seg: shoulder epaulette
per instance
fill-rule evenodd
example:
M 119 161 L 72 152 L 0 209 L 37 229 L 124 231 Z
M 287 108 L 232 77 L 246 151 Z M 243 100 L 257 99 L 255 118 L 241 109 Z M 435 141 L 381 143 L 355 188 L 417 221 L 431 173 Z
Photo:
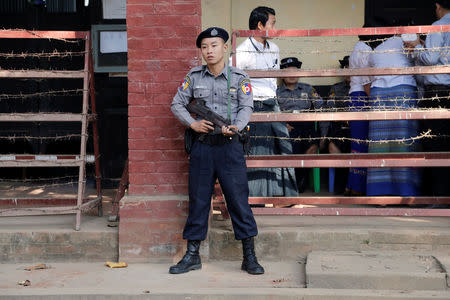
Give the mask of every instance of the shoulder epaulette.
M 297 82 L 299 83 L 297 84 L 303 88 L 311 88 L 313 87 L 309 84 L 301 82 Z
M 192 74 L 193 73 L 202 71 L 204 68 L 203 64 L 202 66 L 198 66 L 193 68 L 189 71 L 189 74 Z
M 240 69 L 233 66 L 230 66 L 230 70 L 231 72 L 239 74 L 244 76 L 248 76 L 248 74 L 244 71 Z

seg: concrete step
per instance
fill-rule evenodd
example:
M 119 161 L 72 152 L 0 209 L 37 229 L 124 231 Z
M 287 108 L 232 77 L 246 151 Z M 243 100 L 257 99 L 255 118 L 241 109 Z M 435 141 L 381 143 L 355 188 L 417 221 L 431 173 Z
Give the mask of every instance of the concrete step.
M 118 257 L 118 229 L 107 227 L 107 219 L 103 217 L 82 216 L 81 231 L 74 231 L 75 215 L 58 216 L 37 216 L 15 217 L 4 217 L 0 218 L 0 263 L 49 262 L 74 262 L 97 261 L 116 260 Z
M 435 252 L 450 254 L 450 218 L 384 217 L 337 217 L 330 216 L 322 217 L 300 216 L 256 216 L 259 233 L 256 239 L 255 245 L 258 258 L 269 260 L 294 260 L 305 256 L 312 251 L 392 251 Z M 235 240 L 230 220 L 222 221 L 214 220 L 209 235 L 209 257 L 213 260 L 240 260 L 242 256 L 241 243 Z
M 153 299 L 157 300 L 216 299 L 235 299 L 339 300 L 450 300 L 450 291 L 365 290 L 327 289 L 304 288 L 304 265 L 295 261 L 270 262 L 266 261 L 261 262 L 267 272 L 263 275 L 253 276 L 241 271 L 239 262 L 205 262 L 202 269 L 185 274 L 175 275 L 168 274 L 169 264 L 132 264 L 122 269 L 109 269 L 102 263 L 52 263 L 49 269 L 29 271 L 22 270 L 29 265 L 19 264 L 9 264 L 1 265 L 0 272 L 0 300 L 22 299 L 53 300 L 61 299 L 80 300 L 96 300 L 111 299 L 130 300 Z M 31 282 L 30 286 L 19 286 L 16 282 L 27 279 Z
M 446 292 L 413 291 L 409 292 L 389 291 L 342 290 L 300 289 L 277 289 L 257 288 L 229 289 L 225 288 L 219 289 L 190 289 L 192 288 L 181 291 L 175 291 L 155 289 L 139 293 L 135 292 L 130 292 L 116 291 L 112 293 L 106 290 L 87 291 L 84 293 L 79 291 L 67 292 L 57 292 L 51 293 L 47 291 L 38 294 L 34 294 L 27 292 L 11 295 L 0 295 L 0 300 L 109 300 L 183 300 L 190 299 L 213 300 L 271 300 L 275 299 L 280 300 L 446 300 L 450 299 L 450 293 Z
M 444 290 L 448 289 L 447 282 L 448 275 L 446 270 L 446 266 L 435 256 L 425 253 L 420 255 L 416 253 L 398 252 L 352 252 L 348 251 L 344 252 L 313 251 L 308 255 L 306 264 L 307 284 L 307 288 L 350 289 L 364 289 L 368 290 L 372 289 L 385 290 Z

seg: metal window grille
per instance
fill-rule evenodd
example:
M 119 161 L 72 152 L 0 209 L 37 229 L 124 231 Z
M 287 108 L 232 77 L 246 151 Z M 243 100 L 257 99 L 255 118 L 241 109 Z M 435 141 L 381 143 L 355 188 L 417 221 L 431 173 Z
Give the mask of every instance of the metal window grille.
M 28 1 L 24 0 L 3 0 L 1 1 L 0 2 L 0 13 L 7 14 L 11 14 L 22 13 L 25 11 L 25 7 Z
M 77 5 L 76 0 L 47 0 L 46 2 L 47 12 L 52 13 L 76 13 L 77 9 Z

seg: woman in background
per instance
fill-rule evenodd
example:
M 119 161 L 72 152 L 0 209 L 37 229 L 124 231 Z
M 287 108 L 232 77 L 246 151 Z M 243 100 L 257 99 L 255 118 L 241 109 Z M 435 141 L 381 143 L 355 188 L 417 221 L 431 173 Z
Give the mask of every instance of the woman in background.
M 350 80 L 350 88 L 349 92 L 350 102 L 350 109 L 354 111 L 363 110 L 367 104 L 368 97 L 370 94 L 371 76 L 352 76 Z M 352 52 L 349 58 L 349 69 L 366 68 L 370 67 L 369 62 L 369 57 L 373 49 L 364 41 L 370 40 L 372 36 L 359 36 L 360 40 L 356 43 Z M 351 195 L 366 195 L 367 177 L 367 168 L 350 168 L 349 171 L 346 194 Z M 351 138 L 364 141 L 367 140 L 368 134 L 368 121 L 349 121 L 350 127 Z M 368 153 L 368 147 L 367 143 L 360 143 L 353 141 L 351 143 L 351 153 Z

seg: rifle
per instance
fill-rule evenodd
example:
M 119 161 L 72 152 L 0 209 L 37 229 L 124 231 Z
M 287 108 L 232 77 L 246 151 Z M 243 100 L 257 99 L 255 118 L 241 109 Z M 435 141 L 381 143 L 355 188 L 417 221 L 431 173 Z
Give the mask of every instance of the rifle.
M 230 121 L 224 118 L 208 108 L 205 104 L 205 100 L 195 100 L 193 101 L 187 105 L 187 110 L 191 113 L 193 113 L 202 118 L 208 121 L 213 123 L 213 124 L 222 128 L 222 126 L 227 126 L 232 125 Z M 237 135 L 242 139 L 243 138 L 242 134 L 238 131 L 232 128 L 230 128 L 231 131 Z

